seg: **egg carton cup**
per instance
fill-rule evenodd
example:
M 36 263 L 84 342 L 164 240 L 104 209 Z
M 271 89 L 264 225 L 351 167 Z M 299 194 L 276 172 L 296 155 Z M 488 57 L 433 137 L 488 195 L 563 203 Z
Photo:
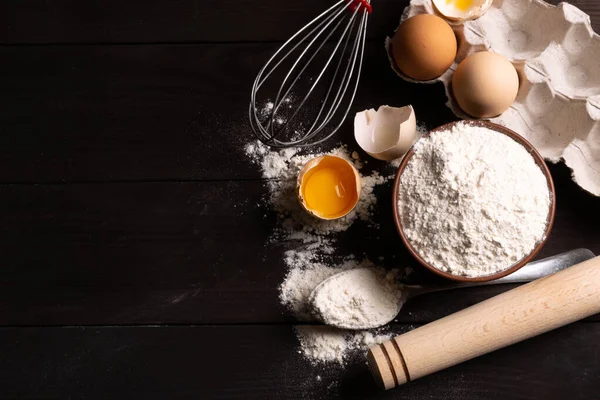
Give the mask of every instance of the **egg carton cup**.
M 391 66 L 398 75 L 407 81 L 419 83 L 443 82 L 448 100 L 447 105 L 458 117 L 466 119 L 471 118 L 462 111 L 453 98 L 451 87 L 451 79 L 459 63 L 470 54 L 487 50 L 503 55 L 511 61 L 519 74 L 520 86 L 516 100 L 510 108 L 501 115 L 490 120 L 505 126 L 524 136 L 549 161 L 556 162 L 563 160 L 572 171 L 574 181 L 584 189 L 600 197 L 600 36 L 592 30 L 589 16 L 567 2 L 554 6 L 539 0 L 495 0 L 489 10 L 478 19 L 462 22 L 447 21 L 455 32 L 458 42 L 457 56 L 453 65 L 439 78 L 429 81 L 417 81 L 408 77 L 398 69 L 391 55 L 391 38 L 387 38 L 386 47 Z M 424 13 L 439 15 L 430 0 L 412 0 L 402 15 L 401 22 L 415 15 Z

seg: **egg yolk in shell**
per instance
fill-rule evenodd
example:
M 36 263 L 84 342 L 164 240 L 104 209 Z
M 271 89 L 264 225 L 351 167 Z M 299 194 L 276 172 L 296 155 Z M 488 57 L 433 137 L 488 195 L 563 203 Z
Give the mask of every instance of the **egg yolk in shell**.
M 303 179 L 302 194 L 306 207 L 322 217 L 329 218 L 333 218 L 340 217 L 348 213 L 356 203 L 358 195 L 356 185 L 356 177 L 352 168 L 348 163 L 343 160 L 336 157 L 325 157 L 322 161 L 308 172 Z
M 446 4 L 450 4 L 454 5 L 457 9 L 464 11 L 468 11 L 473 5 L 473 0 L 446 0 Z

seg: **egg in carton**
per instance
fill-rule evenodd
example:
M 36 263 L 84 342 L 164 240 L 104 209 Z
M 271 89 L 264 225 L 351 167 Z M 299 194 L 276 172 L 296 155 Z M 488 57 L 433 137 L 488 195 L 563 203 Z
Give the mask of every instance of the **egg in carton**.
M 430 81 L 417 81 L 408 77 L 397 68 L 391 54 L 391 38 L 386 39 L 386 46 L 392 67 L 399 76 L 408 81 L 422 83 L 443 82 L 448 100 L 447 105 L 459 118 L 470 118 L 458 106 L 451 94 L 451 82 L 453 74 L 460 62 L 472 53 L 489 50 L 508 58 L 514 65 L 519 75 L 520 85 L 516 100 L 509 109 L 499 116 L 490 120 L 512 129 L 530 141 L 545 158 L 553 162 L 563 160 L 573 173 L 573 179 L 583 188 L 596 196 L 600 196 L 600 61 L 600 36 L 592 30 L 589 16 L 574 6 L 564 3 L 554 6 L 539 0 L 495 0 L 487 12 L 477 19 L 460 22 L 447 20 L 455 33 L 458 41 L 457 56 L 450 69 L 438 78 Z M 440 15 L 434 7 L 431 0 L 411 0 L 410 4 L 404 11 L 401 22 L 415 15 L 424 13 Z

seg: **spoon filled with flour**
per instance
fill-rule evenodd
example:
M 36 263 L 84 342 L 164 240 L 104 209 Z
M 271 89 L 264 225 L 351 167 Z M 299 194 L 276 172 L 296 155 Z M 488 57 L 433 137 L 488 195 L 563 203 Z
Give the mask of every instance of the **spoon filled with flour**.
M 577 249 L 530 263 L 514 273 L 503 278 L 491 281 L 421 285 L 406 285 L 399 282 L 399 270 L 387 271 L 381 268 L 359 268 L 345 271 L 330 277 L 315 287 L 309 298 L 309 302 L 316 317 L 325 323 L 342 329 L 358 330 L 376 328 L 387 324 L 395 318 L 407 300 L 426 293 L 469 287 L 510 283 L 526 283 L 557 272 L 594 257 L 593 253 L 586 249 Z
M 315 288 L 309 297 L 309 301 L 316 316 L 326 324 L 346 329 L 365 329 L 378 327 L 386 324 L 395 318 L 403 303 L 401 285 L 397 280 L 398 270 L 386 271 L 382 269 L 360 268 L 339 273 L 325 280 Z

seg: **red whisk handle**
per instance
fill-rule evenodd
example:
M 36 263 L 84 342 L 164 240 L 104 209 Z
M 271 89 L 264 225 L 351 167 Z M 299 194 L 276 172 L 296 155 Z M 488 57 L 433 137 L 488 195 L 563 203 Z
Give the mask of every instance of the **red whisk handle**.
M 362 5 L 364 8 L 366 12 L 370 14 L 372 11 L 372 7 L 369 1 L 367 0 L 346 0 L 351 3 L 350 8 L 352 11 L 356 11 L 357 8 Z

